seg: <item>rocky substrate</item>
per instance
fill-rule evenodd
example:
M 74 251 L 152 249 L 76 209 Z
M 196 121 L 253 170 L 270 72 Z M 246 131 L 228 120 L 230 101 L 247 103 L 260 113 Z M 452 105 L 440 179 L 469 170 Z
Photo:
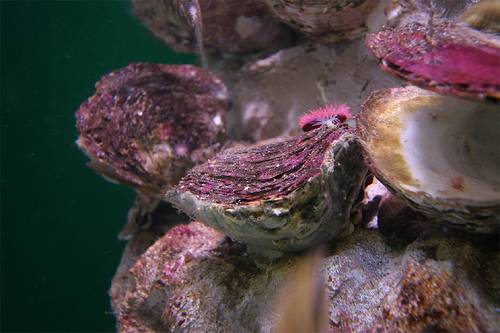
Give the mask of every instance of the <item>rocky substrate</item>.
M 500 328 L 500 317 L 498 311 L 500 296 L 499 272 L 500 268 L 500 254 L 495 242 L 487 239 L 465 239 L 459 235 L 452 235 L 443 230 L 429 231 L 432 224 L 405 211 L 384 213 L 384 229 L 358 228 L 353 234 L 328 247 L 319 265 L 324 281 L 323 295 L 327 299 L 329 332 L 497 332 Z M 158 231 L 165 227 L 165 222 L 154 221 L 150 228 L 139 231 L 129 242 L 113 282 L 110 293 L 120 332 L 271 332 L 282 315 L 277 305 L 279 291 L 300 262 L 300 257 L 291 257 L 275 262 L 266 262 L 246 254 L 244 245 L 232 241 L 222 234 L 198 222 L 176 225 L 163 235 Z M 408 217 L 406 226 L 390 226 L 397 216 L 400 225 L 402 216 Z

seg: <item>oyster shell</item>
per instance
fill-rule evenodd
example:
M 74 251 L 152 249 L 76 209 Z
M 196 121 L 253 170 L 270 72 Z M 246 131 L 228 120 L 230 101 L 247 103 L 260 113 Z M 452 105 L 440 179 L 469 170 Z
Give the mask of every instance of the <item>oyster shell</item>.
M 357 133 L 364 149 L 371 169 L 377 177 L 392 191 L 405 199 L 411 206 L 432 218 L 448 222 L 448 226 L 475 233 L 493 233 L 498 231 L 500 223 L 500 171 L 499 110 L 496 104 L 471 101 L 448 96 L 443 96 L 411 86 L 404 88 L 399 88 L 377 91 L 366 101 L 357 117 Z
M 77 144 L 91 159 L 90 166 L 108 178 L 131 186 L 148 195 L 156 196 L 167 188 L 176 184 L 189 168 L 198 163 L 204 162 L 226 142 L 224 115 L 228 107 L 227 90 L 223 84 L 217 77 L 206 70 L 188 65 L 169 65 L 136 63 L 106 75 L 96 85 L 96 93 L 82 104 L 76 114 L 78 130 L 80 134 Z
M 153 34 L 178 52 L 191 52 L 196 51 L 198 41 L 195 39 L 201 37 L 204 48 L 207 52 L 237 53 L 250 52 L 263 49 L 273 44 L 280 43 L 291 38 L 291 30 L 275 21 L 264 3 L 257 0 L 234 1 L 230 0 L 133 0 L 134 13 Z M 197 37 L 198 32 L 201 36 Z
M 323 42 L 332 42 L 344 39 L 352 39 L 357 37 L 366 31 L 366 21 L 368 16 L 376 6 L 378 2 L 377 0 L 266 0 L 270 9 L 277 18 L 298 31 Z
M 322 126 L 296 137 L 278 141 L 228 149 L 220 153 L 206 163 L 193 168 L 165 198 L 186 213 L 239 241 L 246 242 L 249 250 L 270 257 L 279 256 L 284 252 L 301 250 L 333 238 L 350 228 L 350 212 L 362 184 L 366 171 L 361 155 L 361 149 L 350 129 L 344 124 L 334 127 Z
M 500 40 L 497 36 L 478 31 L 451 21 L 444 20 L 436 23 L 427 24 L 419 22 L 412 22 L 400 28 L 388 28 L 377 33 L 367 35 L 366 43 L 370 51 L 378 58 L 383 69 L 418 86 L 444 94 L 448 94 L 480 100 L 491 99 L 496 100 L 500 99 Z

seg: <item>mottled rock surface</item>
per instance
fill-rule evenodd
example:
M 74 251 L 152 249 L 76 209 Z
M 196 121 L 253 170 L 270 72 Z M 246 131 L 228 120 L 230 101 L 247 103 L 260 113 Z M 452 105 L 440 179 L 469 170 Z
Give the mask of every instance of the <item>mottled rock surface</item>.
M 391 247 L 378 231 L 358 229 L 354 234 L 328 249 L 326 257 L 321 261 L 321 271 L 325 277 L 330 332 L 418 332 L 435 330 L 450 332 L 493 332 L 500 329 L 499 316 L 497 310 L 500 298 L 498 279 L 500 259 L 498 248 L 487 243 L 480 244 L 451 235 L 420 238 L 402 247 Z M 221 234 L 197 222 L 175 227 L 160 238 L 138 258 L 137 254 L 145 249 L 144 242 L 132 240 L 120 266 L 111 291 L 112 300 L 120 332 L 144 332 L 148 331 L 271 332 L 280 315 L 275 308 L 276 297 L 288 274 L 298 264 L 295 257 L 271 263 L 255 265 L 253 259 L 246 254 L 243 246 L 230 240 Z
M 219 73 L 229 87 L 233 102 L 231 112 L 227 114 L 229 133 L 232 138 L 257 141 L 280 136 L 298 134 L 297 121 L 301 115 L 310 110 L 327 104 L 346 103 L 354 114 L 358 112 L 361 102 L 372 90 L 402 85 L 399 80 L 388 75 L 378 68 L 377 62 L 366 49 L 361 38 L 328 46 L 315 43 L 307 43 L 282 50 L 266 58 L 248 63 L 238 72 L 232 71 Z

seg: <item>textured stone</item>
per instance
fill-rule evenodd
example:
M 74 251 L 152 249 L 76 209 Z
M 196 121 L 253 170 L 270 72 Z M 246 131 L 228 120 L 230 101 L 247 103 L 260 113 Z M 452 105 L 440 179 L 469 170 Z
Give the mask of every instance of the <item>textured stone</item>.
M 450 235 L 443 237 L 420 238 L 402 247 L 394 248 L 388 245 L 378 231 L 358 229 L 354 234 L 329 248 L 320 264 L 320 269 L 325 279 L 330 332 L 420 332 L 433 329 L 450 332 L 492 332 L 500 329 L 500 322 L 495 309 L 499 304 L 498 273 L 499 262 L 498 247 L 493 243 L 475 242 Z M 278 262 L 255 265 L 253 258 L 246 255 L 244 247 L 231 241 L 221 234 L 197 222 L 173 228 L 146 251 L 139 259 L 123 260 L 125 262 L 136 261 L 124 276 L 120 267 L 121 279 L 116 278 L 112 290 L 118 291 L 115 284 L 126 279 L 126 284 L 121 283 L 120 292 L 111 293 L 119 332 L 173 331 L 248 332 L 270 332 L 280 317 L 280 306 L 276 307 L 277 295 L 287 276 L 298 263 L 296 258 L 288 258 Z
M 399 80 L 388 75 L 378 68 L 377 61 L 367 52 L 362 39 L 327 46 L 315 43 L 307 43 L 279 51 L 269 57 L 248 63 L 239 71 L 219 72 L 231 93 L 233 104 L 231 112 L 227 114 L 228 127 L 230 136 L 234 138 L 256 141 L 282 136 L 297 134 L 299 130 L 297 122 L 301 115 L 308 111 L 327 104 L 343 103 L 349 106 L 353 114 L 357 113 L 362 100 L 368 96 L 372 90 L 401 85 Z

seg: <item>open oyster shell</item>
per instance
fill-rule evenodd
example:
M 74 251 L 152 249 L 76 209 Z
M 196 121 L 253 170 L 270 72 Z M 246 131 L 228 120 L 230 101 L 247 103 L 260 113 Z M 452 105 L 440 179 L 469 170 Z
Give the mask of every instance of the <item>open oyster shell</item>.
M 441 20 L 437 22 L 412 22 L 400 28 L 388 28 L 377 33 L 367 35 L 366 43 L 370 51 L 378 58 L 383 69 L 418 86 L 444 94 L 448 94 L 480 100 L 489 99 L 500 100 L 500 38 L 492 34 L 485 33 L 451 21 Z
M 447 222 L 451 226 L 473 233 L 493 233 L 498 231 L 500 223 L 500 171 L 499 110 L 497 104 L 476 102 L 447 96 L 443 96 L 415 87 L 408 87 L 377 91 L 366 101 L 357 117 L 357 133 L 364 149 L 371 169 L 380 180 L 391 190 L 405 199 L 412 206 L 430 217 Z
M 361 149 L 355 137 L 345 124 L 334 128 L 323 126 L 301 135 L 281 141 L 228 149 L 220 153 L 206 163 L 193 168 L 165 198 L 186 213 L 228 235 L 233 239 L 247 243 L 249 251 L 258 253 L 269 257 L 278 256 L 283 252 L 301 250 L 337 236 L 350 228 L 350 212 L 355 200 L 358 196 L 366 171 L 361 154 Z

